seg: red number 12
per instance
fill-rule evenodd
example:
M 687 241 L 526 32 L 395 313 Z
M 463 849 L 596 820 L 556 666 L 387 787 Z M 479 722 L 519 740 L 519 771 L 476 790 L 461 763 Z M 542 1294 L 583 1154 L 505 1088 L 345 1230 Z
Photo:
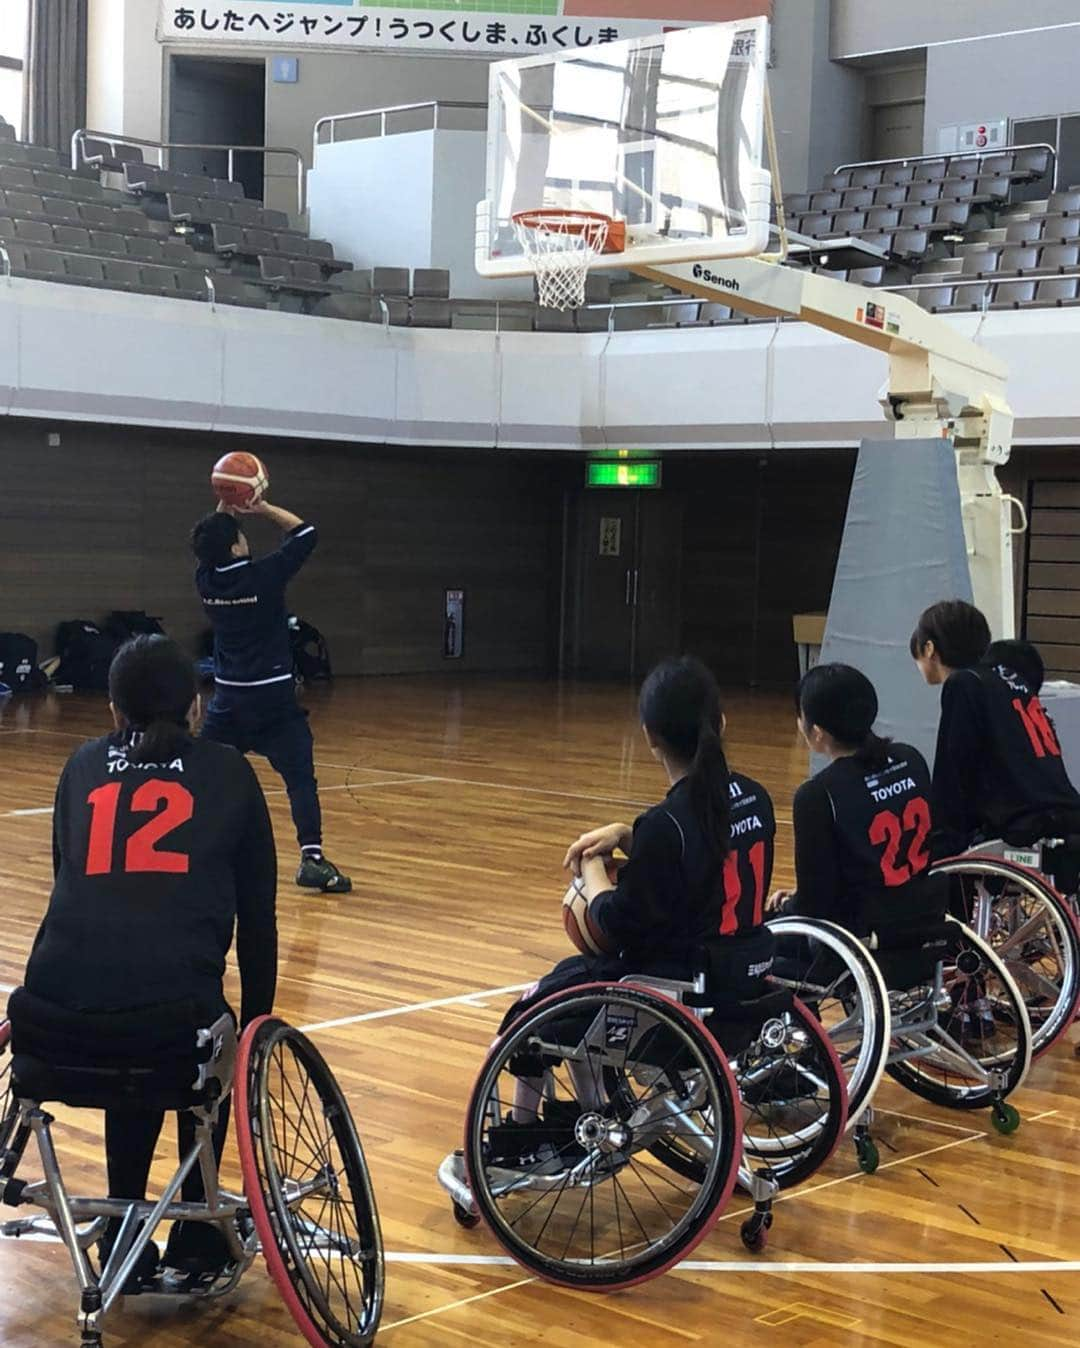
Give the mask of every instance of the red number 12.
M 156 844 L 193 817 L 194 801 L 190 791 L 179 782 L 155 780 L 144 781 L 133 793 L 130 803 L 131 812 L 154 813 L 154 817 L 135 831 L 127 840 L 123 871 L 127 873 L 163 873 L 186 874 L 189 870 L 189 857 L 186 853 L 158 850 Z M 86 799 L 92 811 L 86 866 L 86 875 L 103 875 L 112 873 L 116 824 L 122 783 L 116 782 L 96 788 Z

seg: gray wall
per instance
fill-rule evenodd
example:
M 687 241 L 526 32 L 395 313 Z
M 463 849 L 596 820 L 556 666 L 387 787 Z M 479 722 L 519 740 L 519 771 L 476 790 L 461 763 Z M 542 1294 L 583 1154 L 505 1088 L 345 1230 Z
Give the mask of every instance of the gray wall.
M 1049 114 L 1080 112 L 1080 24 L 1069 28 L 1019 34 L 930 48 L 927 54 L 925 151 L 935 153 L 939 127 L 981 119 L 1037 117 Z
M 1080 22 L 1080 11 L 1075 0 L 958 0 L 832 0 L 832 56 L 836 59 L 887 51 L 919 48 L 938 43 Z

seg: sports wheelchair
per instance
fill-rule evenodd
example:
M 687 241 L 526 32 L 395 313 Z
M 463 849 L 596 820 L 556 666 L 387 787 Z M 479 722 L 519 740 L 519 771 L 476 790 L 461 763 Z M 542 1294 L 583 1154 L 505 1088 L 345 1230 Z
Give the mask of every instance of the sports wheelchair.
M 820 1017 L 844 1069 L 859 1167 L 869 1174 L 878 1168 L 878 1152 L 871 1133 L 872 1098 L 884 1073 L 932 1103 L 963 1110 L 989 1108 L 995 1129 L 1010 1134 L 1019 1126 L 1020 1116 L 1007 1099 L 1023 1081 L 1031 1063 L 1033 1035 L 1025 1002 L 1007 966 L 986 941 L 950 915 L 941 921 L 887 929 L 861 940 L 834 923 L 815 918 L 777 917 L 767 923 L 778 943 L 774 977 L 808 1003 Z
M 685 1256 L 712 1230 L 738 1181 L 756 1204 L 740 1230 L 744 1245 L 755 1251 L 765 1247 L 775 1193 L 806 1178 L 828 1159 L 845 1129 L 847 1104 L 843 1073 L 828 1038 L 806 1006 L 784 989 L 771 989 L 764 997 L 715 1011 L 705 1005 L 705 977 L 689 982 L 633 976 L 618 983 L 599 983 L 563 990 L 527 1009 L 495 1042 L 478 1077 L 466 1113 L 464 1148 L 446 1158 L 437 1173 L 460 1224 L 471 1228 L 482 1218 L 501 1245 L 529 1271 L 554 1282 L 587 1290 L 614 1290 L 661 1274 Z M 513 1118 L 529 1091 L 524 1122 Z
M 934 864 L 931 873 L 951 876 L 958 916 L 994 947 L 1008 967 L 1025 998 L 1033 1030 L 1033 1056 L 1039 1057 L 1058 1042 L 1076 1017 L 1080 1001 L 1080 926 L 1077 921 L 1077 876 L 1080 869 L 1080 839 L 1046 840 L 1018 849 L 999 839 L 987 842 L 958 857 Z
M 238 1043 L 233 1019 L 228 1014 L 193 1034 L 190 1014 L 148 1028 L 145 1013 L 72 1014 L 18 990 L 8 1003 L 11 1020 L 0 1023 L 0 1206 L 41 1208 L 43 1214 L 0 1223 L 0 1237 L 61 1240 L 72 1260 L 79 1293 L 77 1320 L 83 1348 L 101 1348 L 105 1316 L 121 1294 L 214 1299 L 232 1291 L 259 1251 L 300 1332 L 311 1346 L 361 1348 L 374 1340 L 383 1302 L 383 1254 L 377 1212 L 363 1154 L 345 1098 L 322 1057 L 306 1037 L 280 1020 L 264 1017 L 249 1025 Z M 157 1201 L 74 1197 L 64 1184 L 45 1101 L 95 1109 L 130 1107 L 190 1113 L 195 1139 Z M 140 1279 L 140 1260 L 162 1221 L 209 1224 L 221 1231 L 229 1261 L 216 1273 L 191 1274 L 165 1268 Z M 235 1080 L 241 1084 L 233 1102 L 245 1197 L 220 1187 L 212 1137 Z M 43 1179 L 19 1178 L 31 1138 L 36 1143 Z M 206 1201 L 194 1203 L 179 1198 L 186 1177 L 200 1174 Z

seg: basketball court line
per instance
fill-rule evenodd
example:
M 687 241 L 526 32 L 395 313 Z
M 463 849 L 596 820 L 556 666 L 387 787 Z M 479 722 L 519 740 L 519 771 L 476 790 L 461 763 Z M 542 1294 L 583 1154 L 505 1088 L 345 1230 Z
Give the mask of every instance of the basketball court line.
M 1022 1261 L 902 1262 L 864 1263 L 745 1260 L 690 1260 L 680 1261 L 672 1272 L 772 1273 L 781 1275 L 822 1274 L 844 1275 L 885 1274 L 903 1275 L 936 1274 L 951 1275 L 1013 1273 L 1080 1273 L 1080 1260 L 1049 1261 L 1045 1260 Z M 511 1257 L 502 1255 L 430 1254 L 407 1252 L 387 1252 L 384 1257 L 387 1263 L 421 1266 L 456 1267 L 521 1267 Z M 528 1282 L 539 1281 L 531 1277 Z
M 520 992 L 529 987 L 530 983 L 521 984 L 466 993 L 424 1002 L 383 1008 L 329 1021 L 311 1024 L 299 1027 L 303 1032 L 308 1033 L 339 1028 L 363 1022 L 440 1008 L 453 1005 L 469 1004 L 482 1006 L 484 1000 L 492 997 Z

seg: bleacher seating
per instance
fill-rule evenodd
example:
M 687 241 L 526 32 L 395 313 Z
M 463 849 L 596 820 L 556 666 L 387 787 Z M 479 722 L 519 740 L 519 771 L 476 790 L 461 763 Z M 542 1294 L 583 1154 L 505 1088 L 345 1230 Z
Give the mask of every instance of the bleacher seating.
M 662 285 L 618 272 L 596 272 L 588 280 L 585 308 L 565 314 L 546 310 L 529 301 L 451 299 L 448 271 L 383 267 L 355 269 L 283 212 L 245 198 L 240 183 L 165 169 L 146 162 L 142 149 L 118 141 L 84 138 L 79 169 L 66 165 L 55 152 L 22 144 L 0 118 L 0 266 L 17 276 L 238 306 L 282 309 L 351 321 L 403 326 L 590 332 L 639 327 L 690 327 L 754 321 L 718 303 L 687 304 Z M 885 262 L 842 273 L 822 267 L 823 274 L 907 293 L 928 311 L 949 313 L 1080 304 L 1080 186 L 1050 192 L 1041 200 L 1011 202 L 1014 185 L 1036 183 L 1049 172 L 1048 153 L 1037 149 L 858 165 L 828 174 L 818 190 L 784 199 L 788 229 L 822 241 L 858 239 L 884 253 Z

